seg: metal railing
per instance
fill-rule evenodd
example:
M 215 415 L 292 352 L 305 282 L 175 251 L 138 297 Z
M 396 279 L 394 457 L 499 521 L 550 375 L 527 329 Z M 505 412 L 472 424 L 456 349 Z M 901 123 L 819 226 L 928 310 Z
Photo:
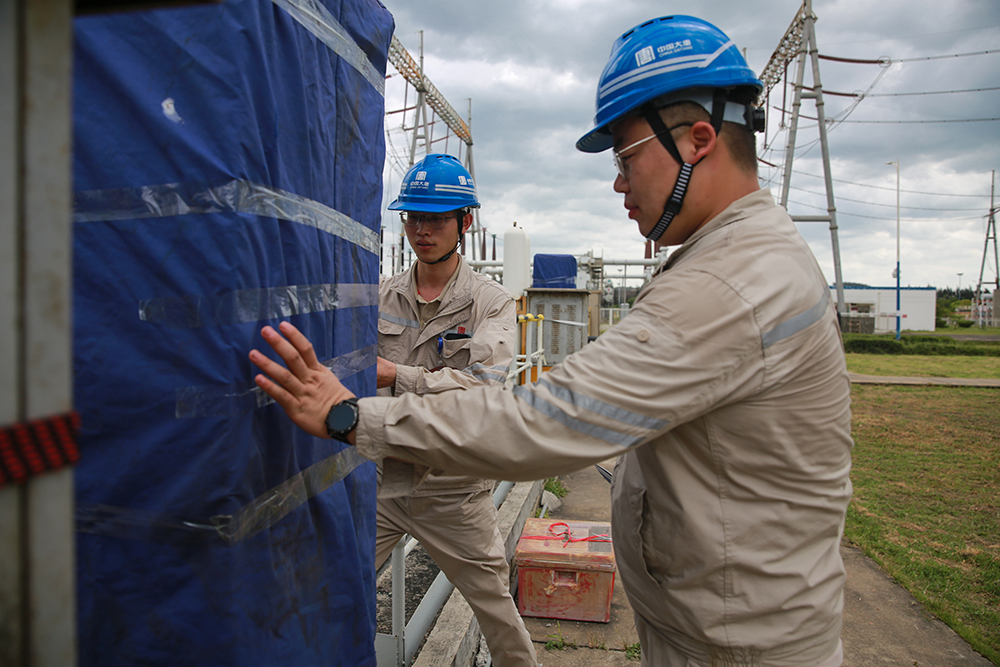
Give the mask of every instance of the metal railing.
M 515 355 L 514 361 L 508 374 L 508 383 L 512 381 L 516 383 L 519 375 L 524 372 L 529 371 L 532 367 L 536 367 L 536 377 L 540 377 L 545 361 L 543 344 L 542 327 L 544 320 L 544 315 L 529 314 L 517 315 L 517 322 L 525 327 L 525 353 Z M 527 380 L 530 381 L 530 372 Z

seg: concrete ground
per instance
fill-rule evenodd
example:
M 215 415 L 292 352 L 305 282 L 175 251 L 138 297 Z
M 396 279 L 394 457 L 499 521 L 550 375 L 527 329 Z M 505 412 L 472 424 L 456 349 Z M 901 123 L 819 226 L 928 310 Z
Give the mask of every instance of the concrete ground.
M 854 547 L 843 545 L 841 550 L 847 573 L 843 632 L 844 667 L 988 667 L 993 664 L 977 653 L 949 627 L 924 611 L 919 603 L 871 560 Z M 540 665 L 544 667 L 637 666 L 638 662 L 627 658 L 624 649 L 637 641 L 631 609 L 619 583 L 616 579 L 610 622 L 606 624 L 531 618 L 525 618 L 525 624 L 535 643 Z M 593 467 L 560 478 L 569 490 L 560 509 L 549 513 L 553 520 L 610 521 L 610 486 Z M 576 648 L 546 649 L 561 638 L 564 645 L 574 644 Z M 614 465 L 612 460 L 604 466 L 609 469 Z

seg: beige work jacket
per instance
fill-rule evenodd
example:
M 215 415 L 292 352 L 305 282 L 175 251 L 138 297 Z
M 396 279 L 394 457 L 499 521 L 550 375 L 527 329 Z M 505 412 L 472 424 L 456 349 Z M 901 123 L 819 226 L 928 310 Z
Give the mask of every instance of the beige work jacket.
M 381 281 L 379 294 L 378 355 L 397 364 L 397 377 L 394 387 L 379 389 L 378 395 L 427 394 L 456 389 L 496 385 L 503 386 L 515 353 L 516 309 L 513 297 L 501 284 L 473 270 L 462 260 L 454 281 L 444 294 L 436 315 L 421 328 L 417 314 L 418 308 L 413 281 L 413 268 Z M 463 475 L 431 474 L 412 492 L 415 497 L 443 493 L 465 493 L 492 489 L 493 480 Z
M 711 656 L 712 664 L 814 666 L 835 653 L 839 642 L 844 575 L 838 548 L 850 495 L 850 394 L 843 350 L 829 288 L 811 252 L 784 210 L 776 206 L 767 190 L 737 200 L 676 250 L 640 293 L 628 317 L 531 385 L 390 399 L 361 399 L 358 451 L 394 467 L 394 459 L 503 479 L 534 479 L 559 474 L 620 454 L 612 488 L 613 536 L 618 567 L 632 607 L 656 631 L 692 655 Z M 404 484 L 403 476 L 388 475 L 391 484 Z

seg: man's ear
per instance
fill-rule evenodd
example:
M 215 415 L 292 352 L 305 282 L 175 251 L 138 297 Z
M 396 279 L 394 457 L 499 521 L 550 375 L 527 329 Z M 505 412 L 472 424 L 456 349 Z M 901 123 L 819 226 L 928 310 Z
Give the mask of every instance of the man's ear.
M 467 232 L 471 226 L 473 222 L 473 214 L 470 212 L 465 214 L 463 218 L 462 231 L 463 234 Z
M 692 164 L 696 163 L 712 152 L 716 147 L 718 140 L 718 136 L 714 128 L 709 122 L 703 121 L 698 121 L 692 125 L 691 129 L 687 134 L 694 150 L 694 154 L 691 160 Z

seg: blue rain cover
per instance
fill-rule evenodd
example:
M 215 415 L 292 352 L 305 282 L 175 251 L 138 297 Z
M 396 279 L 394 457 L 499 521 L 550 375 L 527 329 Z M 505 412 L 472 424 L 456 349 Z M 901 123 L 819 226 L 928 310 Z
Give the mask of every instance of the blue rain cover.
M 393 19 L 380 3 L 362 0 L 242 0 L 201 6 L 77 18 L 75 25 L 74 100 L 74 348 L 76 405 L 82 419 L 81 460 L 76 473 L 78 541 L 79 658 L 81 666 L 135 665 L 374 666 L 374 600 L 375 470 L 350 448 L 303 434 L 254 384 L 248 351 L 265 346 L 259 328 L 289 319 L 311 339 L 318 357 L 358 395 L 374 395 L 385 70 Z
M 555 289 L 560 288 L 576 288 L 577 270 L 577 262 L 575 257 L 571 255 L 555 254 L 535 254 L 533 261 L 533 283 L 532 287 L 537 288 Z

